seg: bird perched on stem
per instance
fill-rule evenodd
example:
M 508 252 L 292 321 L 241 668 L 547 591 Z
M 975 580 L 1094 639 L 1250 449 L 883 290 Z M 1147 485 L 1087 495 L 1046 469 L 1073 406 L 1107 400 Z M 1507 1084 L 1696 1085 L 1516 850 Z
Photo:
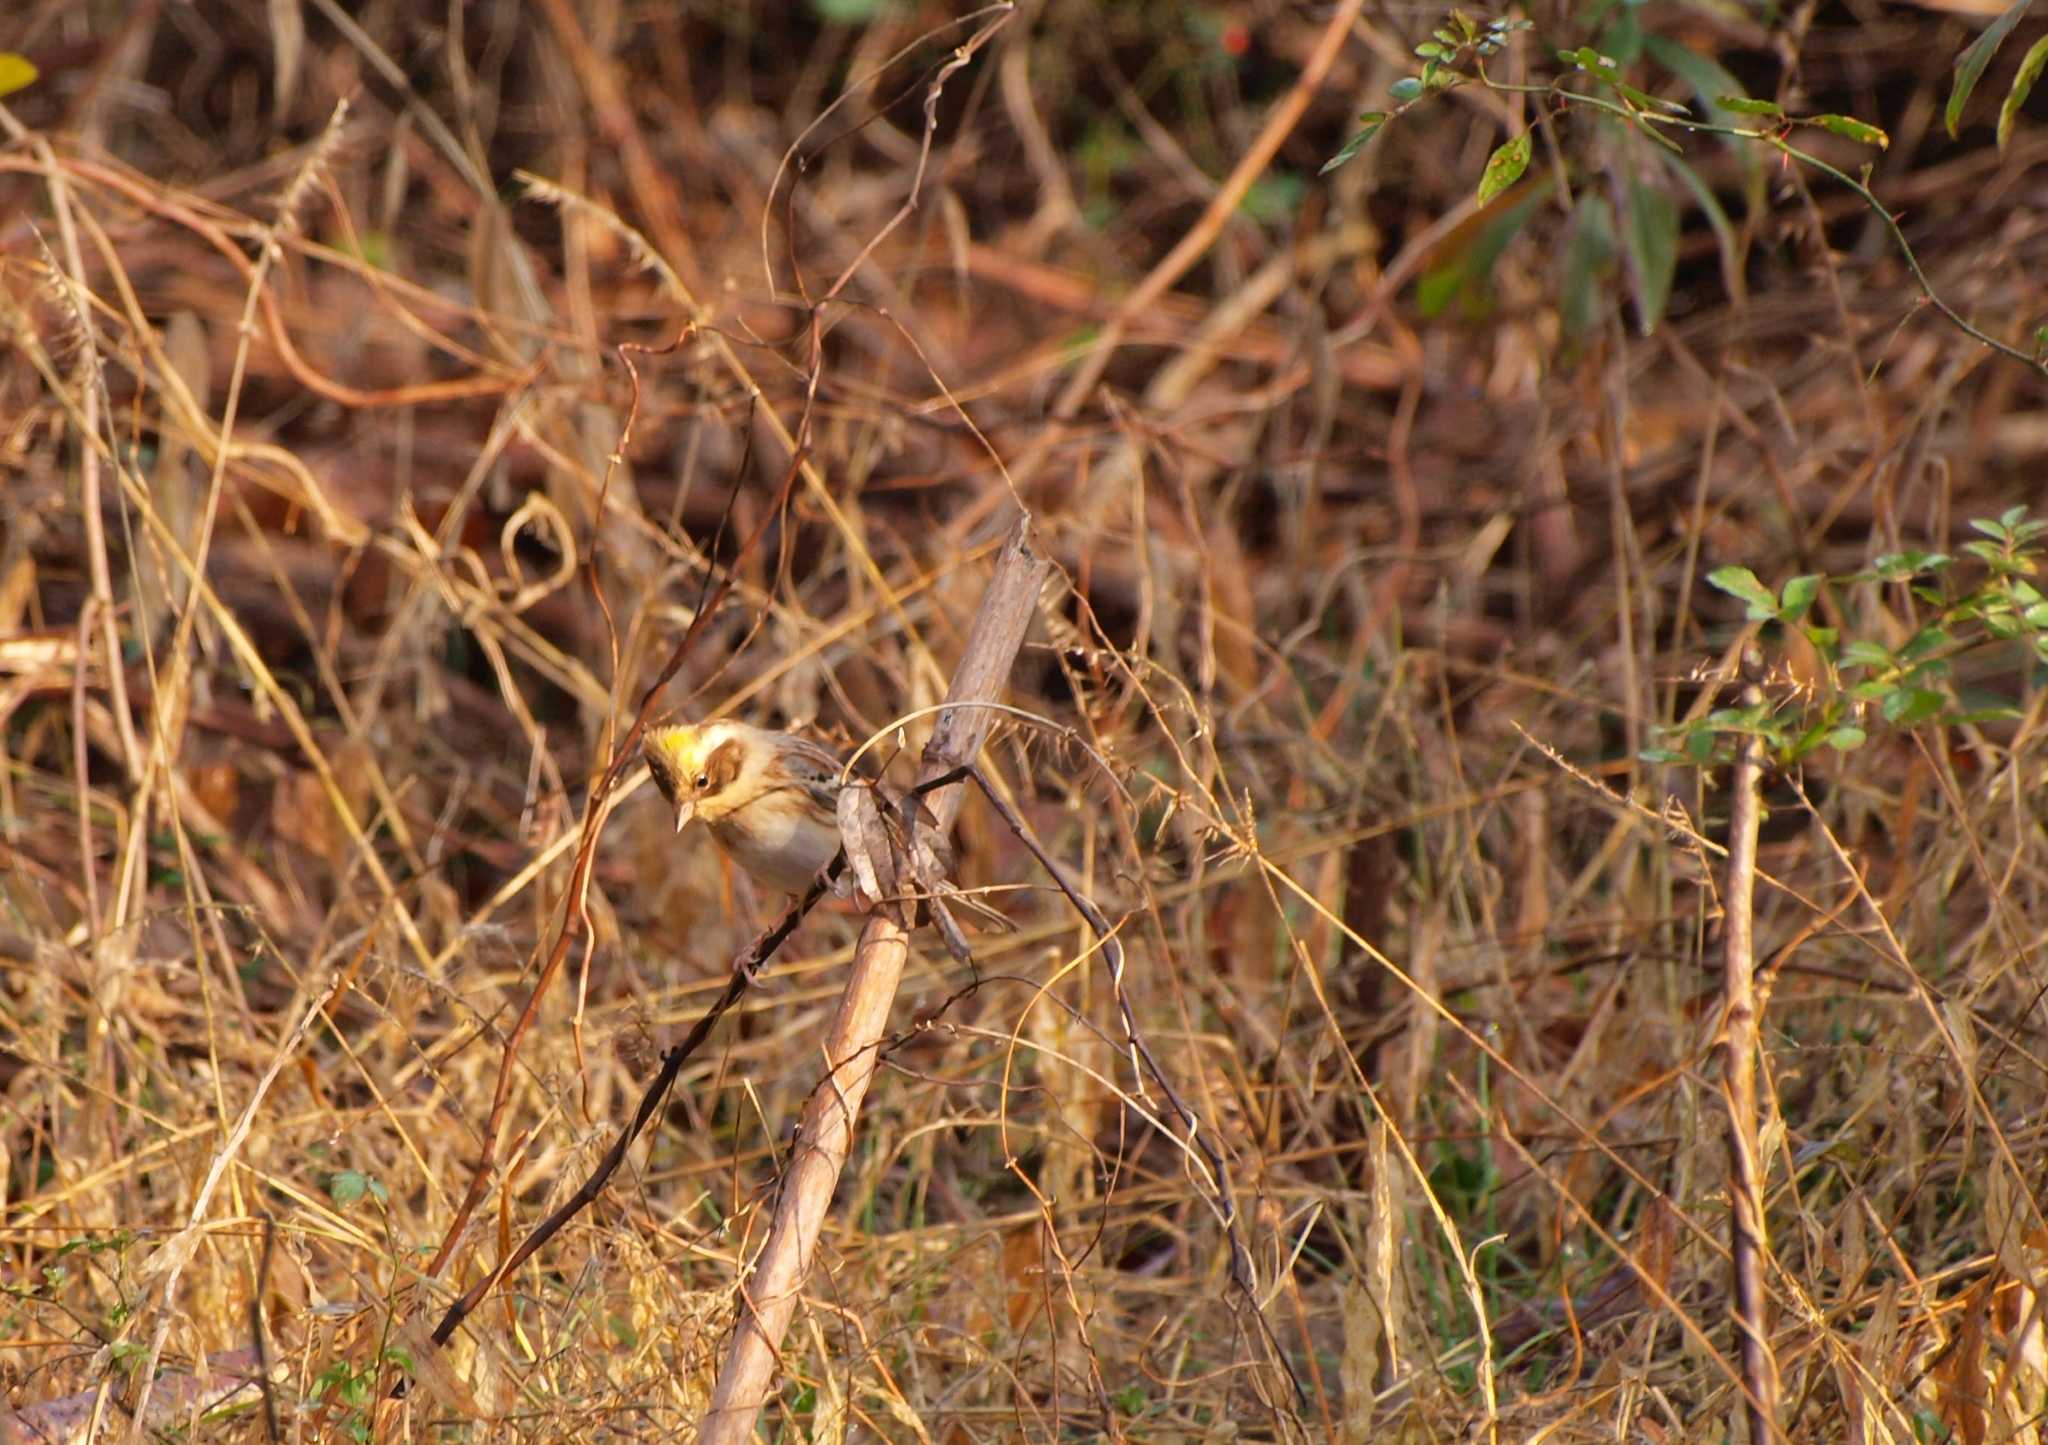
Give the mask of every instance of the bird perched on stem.
M 656 785 L 675 809 L 678 833 L 694 818 L 704 822 L 723 851 L 754 878 L 781 891 L 801 895 L 842 845 L 837 816 L 843 764 L 822 746 L 802 738 L 722 719 L 700 724 L 681 723 L 649 728 L 642 748 Z
M 677 833 L 694 818 L 704 822 L 723 851 L 757 880 L 791 894 L 802 894 L 847 842 L 848 866 L 833 892 L 894 909 L 914 900 L 908 921 L 935 923 L 947 949 L 971 970 L 972 954 L 949 908 L 964 908 L 989 926 L 1011 929 L 1011 920 L 950 883 L 954 858 L 931 810 L 913 794 L 906 797 L 854 778 L 844 781 L 842 762 L 828 750 L 806 739 L 729 720 L 697 724 L 669 724 L 649 729 L 642 747 L 653 779 L 675 809 Z

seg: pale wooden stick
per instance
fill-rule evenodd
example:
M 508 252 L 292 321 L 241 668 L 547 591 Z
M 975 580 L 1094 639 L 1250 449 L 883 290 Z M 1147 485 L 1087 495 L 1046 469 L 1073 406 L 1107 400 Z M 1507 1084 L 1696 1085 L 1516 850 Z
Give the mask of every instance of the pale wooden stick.
M 744 1283 L 739 1323 L 699 1434 L 699 1445 L 745 1445 L 757 1413 L 774 1388 L 781 1342 L 795 1311 L 853 1136 L 853 1126 L 874 1071 L 909 947 L 907 930 L 879 909 L 866 920 L 848 982 L 824 1046 L 829 1075 L 811 1095 L 783 1178 L 771 1230 Z M 1003 689 L 1031 619 L 1048 567 L 1030 544 L 1028 518 L 1020 518 L 1000 552 L 938 722 L 923 754 L 920 782 L 936 777 L 976 758 L 996 715 L 986 707 L 953 705 L 995 701 Z M 956 782 L 925 797 L 942 834 L 952 826 L 964 794 Z
M 1727 1111 L 1732 1277 L 1731 1313 L 1738 1342 L 1745 1390 L 1744 1409 L 1752 1445 L 1773 1445 L 1779 1438 L 1779 1376 L 1770 1344 L 1764 1276 L 1769 1252 L 1759 1141 L 1756 1075 L 1760 1024 L 1754 979 L 1753 902 L 1762 807 L 1764 740 L 1754 735 L 1741 739 L 1732 778 L 1724 923 L 1723 1093 Z M 1752 682 L 1742 690 L 1743 705 L 1754 708 L 1764 700 L 1761 690 Z

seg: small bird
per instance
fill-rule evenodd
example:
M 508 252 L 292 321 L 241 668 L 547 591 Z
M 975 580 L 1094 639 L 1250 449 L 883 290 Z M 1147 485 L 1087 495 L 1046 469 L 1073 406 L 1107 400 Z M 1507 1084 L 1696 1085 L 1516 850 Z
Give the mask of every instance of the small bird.
M 649 728 L 642 749 L 655 783 L 675 809 L 677 833 L 695 817 L 705 823 L 722 850 L 754 878 L 784 892 L 801 895 L 841 848 L 837 811 L 843 764 L 826 749 L 806 739 L 723 719 L 701 724 L 681 723 Z

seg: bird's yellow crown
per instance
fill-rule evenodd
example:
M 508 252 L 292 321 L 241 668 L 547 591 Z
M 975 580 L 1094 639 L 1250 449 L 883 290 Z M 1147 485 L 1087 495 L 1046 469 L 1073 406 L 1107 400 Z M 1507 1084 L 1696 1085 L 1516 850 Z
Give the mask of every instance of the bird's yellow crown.
M 714 825 L 752 801 L 766 788 L 763 764 L 774 755 L 769 735 L 742 723 L 723 721 L 700 724 L 676 724 L 649 729 L 643 750 L 657 787 L 678 811 L 678 829 L 693 816 Z

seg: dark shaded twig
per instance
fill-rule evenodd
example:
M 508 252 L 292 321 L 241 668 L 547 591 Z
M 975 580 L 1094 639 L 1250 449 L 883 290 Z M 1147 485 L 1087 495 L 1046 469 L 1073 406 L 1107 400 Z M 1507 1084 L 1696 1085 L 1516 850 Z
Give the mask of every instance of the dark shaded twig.
M 266 1212 L 262 1217 L 263 1241 L 256 1281 L 250 1304 L 252 1347 L 256 1360 L 266 1428 L 266 1438 L 274 1444 L 282 1438 L 277 1407 L 271 1376 L 271 1364 L 265 1328 L 264 1306 L 276 1245 L 276 1220 Z
M 599 1196 L 668 1093 L 685 1063 L 695 1054 L 721 1018 L 745 994 L 765 964 L 835 882 L 846 864 L 842 849 L 777 923 L 735 959 L 727 988 L 680 1042 L 665 1051 L 660 1069 L 644 1091 L 633 1118 L 576 1192 L 536 1227 L 518 1247 L 447 1310 L 431 1336 L 435 1344 L 443 1345 L 497 1283 L 543 1246 L 578 1213 Z

